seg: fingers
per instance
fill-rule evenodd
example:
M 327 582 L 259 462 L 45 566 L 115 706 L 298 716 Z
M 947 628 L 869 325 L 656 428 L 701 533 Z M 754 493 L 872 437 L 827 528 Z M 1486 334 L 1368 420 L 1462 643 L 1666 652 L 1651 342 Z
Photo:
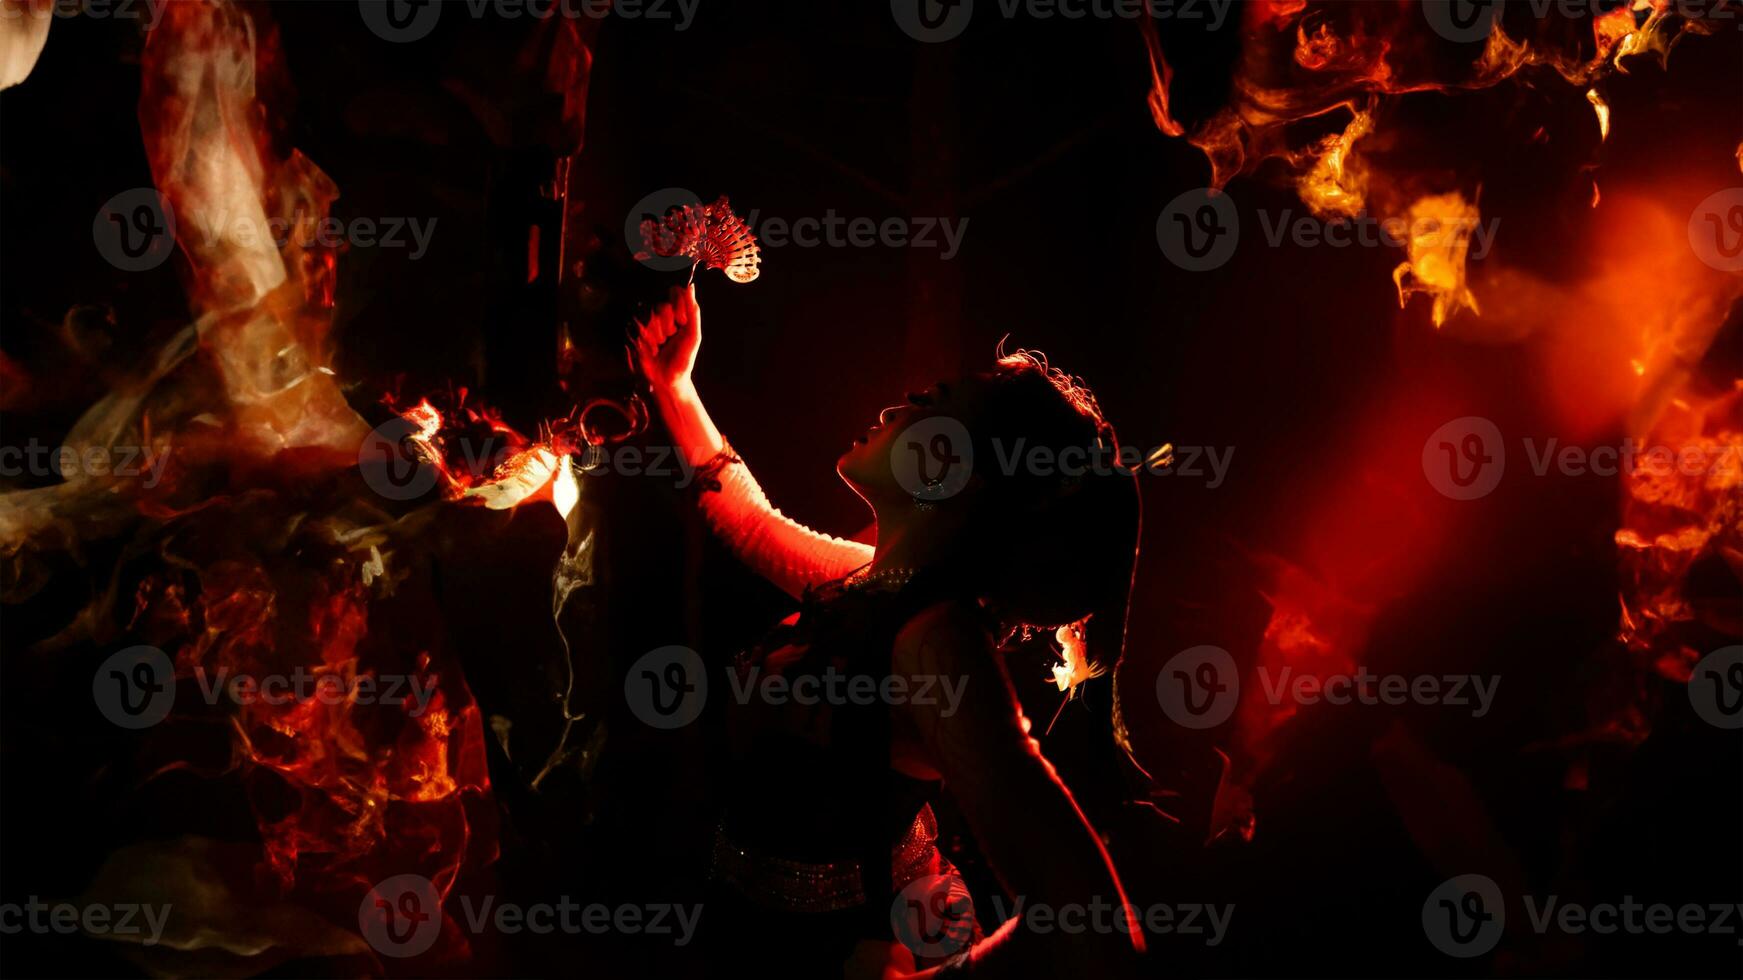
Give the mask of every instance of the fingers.
M 699 325 L 700 317 L 700 310 L 696 295 L 694 283 L 690 283 L 685 288 L 683 305 L 687 315 L 687 322 L 691 325 Z
M 645 321 L 635 319 L 635 344 L 638 351 L 644 357 L 654 357 L 667 341 L 679 331 L 673 306 L 663 302 L 656 306 Z
M 646 323 L 642 328 L 651 345 L 657 348 L 673 335 L 677 329 L 673 308 L 669 303 L 661 302 L 654 307 Z
M 680 328 L 691 328 L 699 325 L 700 314 L 699 307 L 696 301 L 693 283 L 683 286 L 673 286 L 669 292 L 670 306 L 673 312 L 675 325 Z
M 673 286 L 669 293 L 669 299 L 656 304 L 645 320 L 632 319 L 634 330 L 633 342 L 637 357 L 650 362 L 657 360 L 668 341 L 681 332 L 698 330 L 700 320 L 700 311 L 695 299 L 693 286 Z
M 700 313 L 694 283 L 670 286 L 667 300 L 676 312 L 680 325 L 688 324 L 696 313 Z

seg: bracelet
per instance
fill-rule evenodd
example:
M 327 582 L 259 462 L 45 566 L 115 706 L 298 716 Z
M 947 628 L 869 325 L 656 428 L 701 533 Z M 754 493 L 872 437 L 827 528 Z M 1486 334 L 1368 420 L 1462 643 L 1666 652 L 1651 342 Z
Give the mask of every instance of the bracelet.
M 718 492 L 723 488 L 719 474 L 732 464 L 742 464 L 742 459 L 737 456 L 730 444 L 723 439 L 723 448 L 701 464 L 696 469 L 695 483 L 705 492 Z

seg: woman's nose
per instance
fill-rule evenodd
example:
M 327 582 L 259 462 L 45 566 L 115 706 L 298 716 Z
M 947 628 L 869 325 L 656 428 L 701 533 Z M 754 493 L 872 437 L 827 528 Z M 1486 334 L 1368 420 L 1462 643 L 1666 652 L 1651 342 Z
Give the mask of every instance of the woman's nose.
M 878 420 L 880 425 L 888 424 L 894 416 L 902 410 L 905 406 L 897 406 L 886 407 L 879 414 Z

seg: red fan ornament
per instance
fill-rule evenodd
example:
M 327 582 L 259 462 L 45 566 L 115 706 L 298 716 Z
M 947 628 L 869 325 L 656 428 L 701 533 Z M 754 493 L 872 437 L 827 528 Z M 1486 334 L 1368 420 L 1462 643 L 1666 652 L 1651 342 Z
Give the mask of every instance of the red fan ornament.
M 755 237 L 743 220 L 734 214 L 726 197 L 722 196 L 711 205 L 687 204 L 674 207 L 662 218 L 644 220 L 641 224 L 644 251 L 636 253 L 637 261 L 655 257 L 686 257 L 706 268 L 720 269 L 734 282 L 747 283 L 756 280 L 760 273 L 760 250 Z

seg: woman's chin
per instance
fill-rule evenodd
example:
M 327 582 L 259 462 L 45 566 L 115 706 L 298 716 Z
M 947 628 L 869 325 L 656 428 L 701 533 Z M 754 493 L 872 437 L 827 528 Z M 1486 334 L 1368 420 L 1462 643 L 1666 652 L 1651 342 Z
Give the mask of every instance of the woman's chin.
M 835 472 L 847 483 L 857 489 L 876 479 L 875 467 L 871 458 L 873 454 L 870 446 L 862 440 L 856 440 L 854 444 L 838 458 Z
M 851 484 L 855 482 L 854 475 L 862 462 L 858 457 L 863 445 L 857 442 L 837 459 L 835 469 L 838 475 L 845 481 Z

